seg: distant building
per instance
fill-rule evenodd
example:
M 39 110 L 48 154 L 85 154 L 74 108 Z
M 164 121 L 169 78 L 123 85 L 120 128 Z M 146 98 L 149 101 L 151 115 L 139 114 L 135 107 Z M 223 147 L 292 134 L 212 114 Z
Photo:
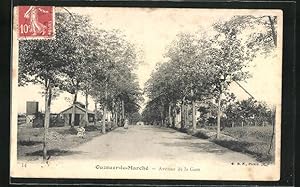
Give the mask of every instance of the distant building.
M 75 117 L 74 124 L 75 126 L 79 126 L 80 122 L 83 120 L 85 120 L 85 114 L 86 110 L 84 105 L 81 103 L 77 102 L 75 105 Z M 73 105 L 72 105 L 58 114 L 59 115 L 64 119 L 64 124 L 67 125 L 71 125 L 72 115 L 73 109 Z M 88 110 L 88 118 L 89 122 L 94 122 L 95 118 L 95 113 L 92 111 Z
M 28 124 L 32 124 L 34 119 L 37 117 L 38 113 L 39 103 L 35 101 L 27 101 L 26 104 L 26 123 Z
M 36 115 L 38 113 L 38 109 L 39 103 L 35 101 L 27 101 L 26 104 L 26 115 Z

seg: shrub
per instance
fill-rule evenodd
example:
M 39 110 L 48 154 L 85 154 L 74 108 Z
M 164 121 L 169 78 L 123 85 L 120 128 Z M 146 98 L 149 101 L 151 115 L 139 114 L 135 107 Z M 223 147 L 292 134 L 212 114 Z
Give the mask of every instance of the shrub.
M 101 131 L 101 127 L 99 126 L 91 125 L 87 125 L 89 126 L 84 127 L 87 132 L 94 131 Z
M 62 134 L 66 134 L 77 135 L 77 131 L 78 132 L 75 127 L 71 127 L 69 128 L 64 130 L 59 133 Z

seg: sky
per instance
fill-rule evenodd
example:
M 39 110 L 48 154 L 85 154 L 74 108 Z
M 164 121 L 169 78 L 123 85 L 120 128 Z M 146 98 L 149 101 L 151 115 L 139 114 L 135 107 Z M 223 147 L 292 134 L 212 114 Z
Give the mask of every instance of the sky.
M 211 31 L 211 24 L 221 19 L 229 19 L 232 15 L 243 14 L 263 14 L 267 11 L 244 11 L 201 9 L 176 9 L 170 8 L 166 9 L 152 8 L 96 8 L 68 7 L 69 12 L 90 16 L 92 25 L 101 29 L 116 29 L 120 30 L 126 35 L 128 40 L 133 43 L 139 48 L 143 50 L 143 57 L 142 62 L 135 71 L 137 74 L 141 88 L 143 88 L 144 83 L 149 79 L 150 75 L 157 63 L 165 61 L 163 57 L 167 47 L 175 38 L 178 33 L 182 32 Z M 249 79 L 245 82 L 240 83 L 244 87 L 258 100 L 264 101 L 270 104 L 275 104 L 279 102 L 280 98 L 280 89 L 281 63 L 279 57 L 275 58 L 273 53 L 270 57 L 264 58 L 260 56 L 253 61 L 250 68 L 253 78 Z M 44 111 L 44 100 L 41 95 L 41 87 L 37 85 L 28 85 L 30 86 L 17 88 L 18 106 L 18 112 L 21 113 L 25 112 L 26 105 L 26 101 L 39 101 L 39 111 Z M 52 112 L 59 112 L 70 106 L 73 95 L 64 92 L 52 102 Z M 233 83 L 229 88 L 240 99 L 245 99 L 249 97 L 243 90 Z M 89 109 L 94 110 L 94 101 L 89 97 Z M 85 99 L 83 95 L 79 94 L 78 100 L 84 103 Z M 56 8 L 56 11 L 66 11 L 60 8 Z

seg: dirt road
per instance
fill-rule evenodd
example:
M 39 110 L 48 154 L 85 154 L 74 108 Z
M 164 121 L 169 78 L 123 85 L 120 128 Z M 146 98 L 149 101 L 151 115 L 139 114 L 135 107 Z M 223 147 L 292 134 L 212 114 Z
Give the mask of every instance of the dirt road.
M 118 160 L 153 159 L 157 158 L 161 160 L 168 159 L 177 159 L 192 160 L 202 158 L 204 158 L 220 162 L 230 162 L 234 160 L 242 162 L 253 162 L 255 159 L 247 155 L 232 151 L 206 140 L 197 138 L 177 131 L 172 129 L 149 126 L 129 126 L 129 129 L 118 128 L 113 131 L 101 136 L 96 137 L 92 140 L 78 147 L 70 149 L 68 155 L 57 157 L 55 159 L 77 159 Z

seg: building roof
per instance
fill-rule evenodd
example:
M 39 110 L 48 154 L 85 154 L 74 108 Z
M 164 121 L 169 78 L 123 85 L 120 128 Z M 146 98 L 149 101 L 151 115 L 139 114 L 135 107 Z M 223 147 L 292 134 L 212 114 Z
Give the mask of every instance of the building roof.
M 87 109 L 80 107 L 82 106 L 78 106 L 80 105 L 76 103 L 75 106 L 75 107 L 84 112 L 87 111 L 85 110 Z M 64 113 L 73 107 L 73 105 L 64 110 L 59 113 L 59 114 Z M 93 111 L 87 110 L 88 113 L 91 114 L 95 114 Z

